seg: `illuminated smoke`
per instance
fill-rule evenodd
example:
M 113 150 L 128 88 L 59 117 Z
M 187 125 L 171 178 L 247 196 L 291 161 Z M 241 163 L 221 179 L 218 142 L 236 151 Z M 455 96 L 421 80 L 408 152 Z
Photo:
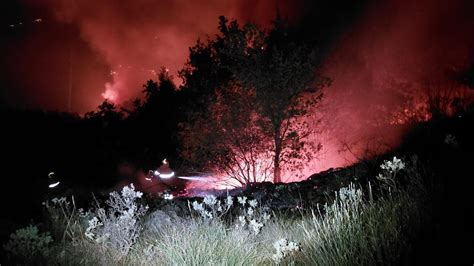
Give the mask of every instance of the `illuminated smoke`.
M 424 0 L 420 1 L 394 0 L 375 4 L 367 10 L 360 21 L 340 37 L 326 61 L 325 66 L 325 73 L 333 79 L 332 86 L 325 91 L 321 108 L 321 115 L 323 123 L 321 128 L 322 134 L 318 136 L 323 145 L 323 150 L 319 158 L 312 163 L 305 171 L 309 174 L 329 168 L 353 163 L 373 154 L 398 146 L 405 129 L 392 124 L 404 124 L 404 118 L 418 116 L 420 121 L 426 119 L 426 103 L 427 95 L 434 92 L 433 87 L 425 84 L 438 83 L 440 87 L 451 82 L 446 75 L 446 70 L 461 69 L 473 58 L 474 38 L 474 18 L 471 13 L 474 9 L 472 1 L 457 0 L 453 1 Z
M 250 21 L 267 25 L 274 16 L 277 8 L 283 10 L 285 14 L 290 16 L 296 14 L 294 1 L 286 0 L 266 0 L 260 1 L 246 0 L 242 1 L 238 0 L 224 1 L 219 0 L 185 1 L 172 0 L 168 1 L 139 0 L 133 1 L 124 1 L 108 0 L 104 1 L 84 0 L 77 1 L 71 0 L 52 1 L 48 4 L 54 11 L 59 20 L 77 25 L 80 30 L 81 36 L 90 46 L 110 67 L 111 81 L 107 82 L 101 94 L 103 98 L 119 103 L 138 96 L 142 89 L 142 85 L 147 79 L 156 78 L 156 70 L 165 65 L 176 76 L 178 70 L 182 68 L 187 59 L 189 47 L 194 45 L 198 38 L 206 38 L 206 34 L 213 36 L 217 31 L 218 16 L 224 15 L 230 18 L 236 18 L 240 21 Z
M 105 86 L 105 91 L 101 94 L 103 98 L 109 100 L 113 102 L 116 102 L 118 99 L 118 93 L 117 86 L 114 87 L 113 84 L 109 83 L 106 83 Z

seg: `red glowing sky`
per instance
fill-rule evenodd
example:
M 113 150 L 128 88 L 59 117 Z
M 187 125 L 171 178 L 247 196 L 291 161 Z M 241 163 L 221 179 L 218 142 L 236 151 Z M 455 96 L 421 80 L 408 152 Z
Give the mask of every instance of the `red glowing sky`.
M 411 94 L 423 94 L 423 82 L 444 79 L 446 69 L 463 69 L 474 56 L 474 19 L 471 14 L 474 9 L 473 1 L 441 1 L 423 0 L 415 1 L 403 0 L 380 2 L 369 7 L 351 29 L 343 33 L 338 39 L 325 63 L 326 74 L 334 80 L 331 87 L 327 90 L 320 109 L 323 117 L 322 133 L 323 151 L 320 159 L 315 162 L 312 169 L 307 169 L 308 173 L 356 161 L 363 157 L 366 148 L 382 151 L 396 146 L 403 133 L 403 129 L 390 127 L 390 116 L 397 109 L 415 109 L 403 101 L 402 95 Z M 405 83 L 414 85 L 405 89 L 393 87 L 394 83 Z M 344 148 L 344 143 L 351 146 L 351 151 L 337 152 Z
M 217 32 L 218 16 L 223 15 L 243 21 L 249 21 L 267 26 L 279 7 L 287 17 L 295 17 L 298 12 L 298 1 L 282 0 L 265 0 L 261 1 L 245 0 L 158 1 L 148 0 L 123 1 L 109 0 L 104 1 L 84 0 L 79 1 L 63 0 L 43 0 L 39 1 L 25 0 L 21 2 L 25 10 L 17 17 L 11 17 L 5 21 L 6 36 L 11 38 L 5 53 L 4 68 L 10 69 L 5 83 L 15 84 L 15 88 L 4 91 L 8 103 L 22 107 L 67 110 L 69 79 L 71 73 L 72 85 L 72 111 L 83 112 L 93 110 L 107 96 L 120 103 L 138 96 L 146 80 L 156 77 L 156 71 L 163 65 L 176 75 L 177 71 L 183 67 L 188 55 L 188 48 L 194 44 L 198 38 L 206 38 L 206 34 L 212 36 Z M 35 23 L 36 18 L 41 18 L 41 23 Z
M 390 132 L 382 129 L 387 122 L 380 121 L 381 108 L 390 110 L 401 107 L 400 91 L 393 91 L 392 82 L 419 84 L 431 79 L 441 79 L 446 69 L 461 69 L 474 58 L 474 2 L 467 0 L 417 0 L 366 1 L 362 4 L 351 6 L 352 1 L 340 1 L 334 4 L 301 0 L 236 0 L 164 1 L 142 0 L 128 1 L 106 0 L 24 0 L 19 2 L 16 12 L 6 12 L 2 19 L 1 68 L 3 73 L 0 83 L 2 104 L 18 107 L 68 110 L 68 83 L 72 80 L 71 111 L 84 112 L 92 110 L 103 100 L 103 96 L 114 97 L 117 102 L 123 103 L 138 95 L 147 79 L 154 78 L 154 72 L 163 65 L 175 74 L 187 60 L 188 49 L 199 38 L 212 37 L 217 31 L 217 18 L 221 15 L 268 26 L 277 8 L 310 35 L 319 35 L 317 28 L 334 35 L 324 63 L 325 72 L 334 82 L 325 93 L 319 115 L 330 118 L 319 128 L 325 133 L 318 137 L 325 149 L 318 161 L 307 169 L 308 173 L 354 161 L 354 155 L 361 155 L 361 148 L 340 154 L 341 142 L 366 144 L 368 140 L 378 139 L 390 146 L 395 145 L 402 132 Z M 354 20 L 344 19 L 353 13 Z M 355 12 L 349 7 L 359 7 Z
M 279 0 L 236 0 L 166 1 L 146 0 L 126 1 L 106 0 L 102 1 L 84 0 L 22 0 L 14 4 L 3 4 L 2 25 L 1 95 L 2 104 L 18 107 L 68 110 L 69 81 L 72 81 L 71 111 L 84 112 L 94 109 L 103 99 L 104 95 L 115 98 L 120 104 L 137 96 L 146 80 L 154 77 L 155 71 L 163 65 L 176 74 L 186 61 L 188 50 L 197 40 L 217 33 L 217 17 L 222 15 L 267 26 L 278 8 L 284 16 L 290 17 L 294 22 L 304 17 L 305 28 L 338 28 L 342 17 L 355 13 L 355 20 L 341 30 L 326 31 L 339 35 L 326 63 L 328 74 L 333 78 L 335 94 L 341 87 L 347 93 L 356 94 L 365 87 L 383 83 L 392 78 L 416 81 L 434 76 L 436 71 L 447 65 L 455 66 L 472 57 L 473 19 L 471 15 L 474 10 L 472 2 L 467 0 L 375 1 L 356 5 L 342 0 L 332 5 L 322 2 Z M 362 11 L 346 11 L 357 6 Z

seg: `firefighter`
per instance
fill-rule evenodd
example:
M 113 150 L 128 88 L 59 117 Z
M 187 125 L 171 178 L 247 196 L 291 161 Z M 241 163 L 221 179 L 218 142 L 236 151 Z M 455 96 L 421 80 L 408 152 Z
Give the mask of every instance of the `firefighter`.
M 57 187 L 60 183 L 59 179 L 56 176 L 54 172 L 50 172 L 48 175 L 48 187 L 52 189 L 53 188 Z
M 170 167 L 168 162 L 166 158 L 162 161 L 162 165 L 159 167 L 158 171 L 159 173 L 159 177 L 162 179 L 168 179 L 174 177 L 174 173 L 172 169 Z
M 151 177 L 155 177 L 158 178 L 163 181 L 163 180 L 167 180 L 173 178 L 175 175 L 174 171 L 170 168 L 169 164 L 166 158 L 162 161 L 162 164 L 158 169 L 154 171 L 150 170 L 149 173 L 148 177 L 146 179 L 149 181 L 151 181 Z

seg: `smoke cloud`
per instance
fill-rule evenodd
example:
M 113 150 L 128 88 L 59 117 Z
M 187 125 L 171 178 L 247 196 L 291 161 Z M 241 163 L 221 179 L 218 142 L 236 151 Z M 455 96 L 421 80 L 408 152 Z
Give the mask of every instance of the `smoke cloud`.
M 462 70 L 473 59 L 474 45 L 474 18 L 471 14 L 474 9 L 473 2 L 460 0 L 451 1 L 425 0 L 417 1 L 401 0 L 392 0 L 373 4 L 355 25 L 341 36 L 325 62 L 325 74 L 333 79 L 333 83 L 325 92 L 320 109 L 323 123 L 321 129 L 323 134 L 319 136 L 323 144 L 323 151 L 320 157 L 305 171 L 309 173 L 352 163 L 372 154 L 396 147 L 406 129 L 403 125 L 408 126 L 405 119 L 413 118 L 417 115 L 427 117 L 419 107 L 426 104 L 426 95 L 436 88 L 427 87 L 426 83 L 435 82 L 442 84 L 450 81 L 445 72 L 451 70 Z
M 50 5 L 59 20 L 76 25 L 80 30 L 81 36 L 90 46 L 106 63 L 110 68 L 110 81 L 105 84 L 101 96 L 118 103 L 125 101 L 137 96 L 141 90 L 141 86 L 148 79 L 156 77 L 156 73 L 162 65 L 176 75 L 177 71 L 181 69 L 186 61 L 189 47 L 194 45 L 198 38 L 206 38 L 207 33 L 212 37 L 217 31 L 218 16 L 224 15 L 230 18 L 235 18 L 242 22 L 249 21 L 262 25 L 267 25 L 274 16 L 277 9 L 285 10 L 285 15 L 290 16 L 297 13 L 290 1 L 279 1 L 275 0 L 253 1 L 249 0 L 241 1 L 236 0 L 226 1 L 215 0 L 193 1 L 178 0 L 162 1 L 145 0 L 127 1 L 106 0 L 102 1 L 86 0 L 82 1 L 67 0 L 51 1 Z

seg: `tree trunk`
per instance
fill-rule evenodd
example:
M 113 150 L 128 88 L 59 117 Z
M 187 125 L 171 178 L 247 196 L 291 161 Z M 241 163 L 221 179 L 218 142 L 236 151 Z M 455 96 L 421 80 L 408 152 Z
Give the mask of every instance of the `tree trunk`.
M 273 182 L 276 183 L 280 183 L 281 181 L 281 173 L 280 162 L 281 148 L 282 150 L 281 143 L 281 139 L 277 137 L 276 139 L 275 137 L 275 146 L 274 165 L 274 178 Z
M 280 163 L 276 161 L 276 157 L 275 159 L 274 166 L 274 182 L 272 183 L 280 183 L 281 181 L 281 170 L 279 164 Z

